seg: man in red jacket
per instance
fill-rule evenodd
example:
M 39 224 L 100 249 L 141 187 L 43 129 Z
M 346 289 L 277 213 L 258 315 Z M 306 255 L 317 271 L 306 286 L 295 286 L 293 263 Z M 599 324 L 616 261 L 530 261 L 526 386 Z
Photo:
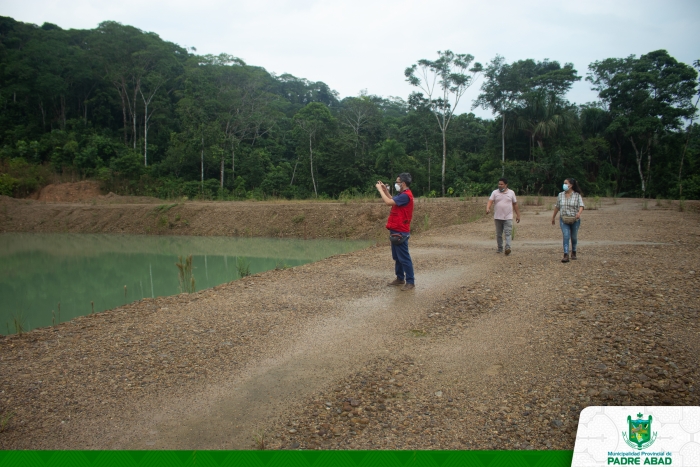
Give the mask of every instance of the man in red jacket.
M 409 188 L 413 177 L 408 173 L 402 173 L 396 178 L 395 187 L 398 194 L 392 198 L 386 186 L 382 181 L 378 181 L 376 186 L 385 204 L 392 206 L 386 226 L 390 233 L 392 257 L 395 262 L 396 279 L 387 285 L 394 286 L 403 286 L 400 290 L 405 291 L 414 289 L 414 274 L 412 262 L 408 247 L 408 240 L 410 236 L 410 223 L 412 219 L 414 202 L 412 193 Z

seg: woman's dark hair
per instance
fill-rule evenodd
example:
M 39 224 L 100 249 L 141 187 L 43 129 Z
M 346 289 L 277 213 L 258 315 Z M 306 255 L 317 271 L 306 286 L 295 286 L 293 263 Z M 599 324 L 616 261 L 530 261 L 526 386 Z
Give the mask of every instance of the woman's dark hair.
M 567 178 L 566 181 L 570 182 L 572 190 L 577 193 L 581 195 L 582 195 L 582 192 L 578 183 L 576 179 L 572 178 Z
M 399 179 L 407 185 L 405 186 L 410 186 L 410 185 L 412 181 L 412 177 L 410 173 L 402 173 L 398 175 L 398 177 Z
M 505 178 L 499 178 L 498 182 L 499 181 L 501 181 L 506 185 L 508 185 L 508 180 Z

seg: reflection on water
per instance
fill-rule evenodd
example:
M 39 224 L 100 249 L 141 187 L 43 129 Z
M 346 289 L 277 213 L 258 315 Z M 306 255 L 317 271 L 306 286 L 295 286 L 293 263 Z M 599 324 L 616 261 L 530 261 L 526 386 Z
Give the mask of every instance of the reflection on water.
M 179 294 L 177 262 L 179 256 L 192 255 L 196 289 L 200 290 L 238 279 L 238 265 L 247 263 L 252 274 L 276 268 L 291 267 L 319 260 L 332 255 L 354 251 L 369 245 L 368 241 L 315 240 L 209 237 L 156 237 L 92 234 L 0 234 L 0 259 L 4 267 L 0 271 L 0 334 L 15 333 L 14 318 L 23 321 L 25 330 L 51 325 L 54 320 L 63 322 L 78 316 L 109 309 L 144 298 Z

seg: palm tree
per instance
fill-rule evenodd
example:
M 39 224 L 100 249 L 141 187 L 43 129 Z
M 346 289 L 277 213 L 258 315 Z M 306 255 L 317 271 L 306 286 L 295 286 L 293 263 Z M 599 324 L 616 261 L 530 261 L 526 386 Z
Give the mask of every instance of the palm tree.
M 530 158 L 534 161 L 533 152 L 535 141 L 540 149 L 544 149 L 544 139 L 554 136 L 561 131 L 573 127 L 577 121 L 577 115 L 570 105 L 553 93 L 547 93 L 543 89 L 527 95 L 522 106 L 513 111 L 513 122 L 512 126 L 527 133 L 530 139 Z

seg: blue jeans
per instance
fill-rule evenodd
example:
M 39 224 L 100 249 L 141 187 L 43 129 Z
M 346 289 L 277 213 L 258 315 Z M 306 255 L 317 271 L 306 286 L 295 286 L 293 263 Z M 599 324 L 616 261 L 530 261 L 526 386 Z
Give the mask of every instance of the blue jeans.
M 410 255 L 408 245 L 408 238 L 410 238 L 410 234 L 406 232 L 397 232 L 390 229 L 390 233 L 398 233 L 407 238 L 402 244 L 398 245 L 391 244 L 392 257 L 395 262 L 395 271 L 396 275 L 399 280 L 405 280 L 407 284 L 414 284 L 414 273 L 411 256 Z
M 564 254 L 569 254 L 569 241 L 571 241 L 571 250 L 576 253 L 577 249 L 577 238 L 578 232 L 580 225 L 580 218 L 573 224 L 565 224 L 560 217 L 560 225 L 563 235 L 563 244 Z

